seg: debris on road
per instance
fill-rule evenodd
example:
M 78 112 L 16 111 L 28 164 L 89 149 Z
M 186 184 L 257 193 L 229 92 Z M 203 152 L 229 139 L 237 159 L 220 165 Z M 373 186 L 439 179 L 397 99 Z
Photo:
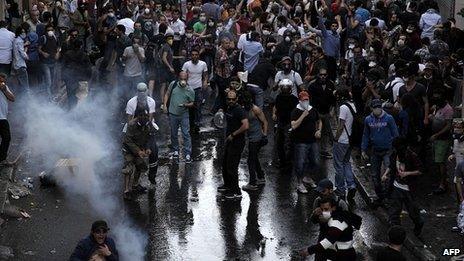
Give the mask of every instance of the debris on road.
M 4 209 L 2 215 L 5 215 L 6 217 L 15 218 L 30 218 L 31 216 L 24 210 L 19 208 L 19 207 L 12 205 L 8 203 L 9 204 L 5 204 Z
M 29 188 L 25 186 L 23 182 L 19 183 L 9 183 L 8 186 L 8 191 L 14 199 L 18 199 L 29 195 L 31 194 L 31 192 Z
M 3 246 L 0 245 L 0 260 L 6 260 L 12 258 L 14 258 L 14 253 L 12 248 L 11 247 Z

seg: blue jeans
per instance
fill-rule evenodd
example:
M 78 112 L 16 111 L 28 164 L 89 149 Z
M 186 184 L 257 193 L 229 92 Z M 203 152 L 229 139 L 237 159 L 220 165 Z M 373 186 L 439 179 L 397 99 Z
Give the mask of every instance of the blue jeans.
M 264 105 L 264 92 L 262 88 L 256 85 L 252 85 L 248 84 L 247 87 L 248 90 L 253 97 L 253 103 L 260 108 L 263 109 Z
M 374 148 L 370 156 L 371 164 L 372 164 L 371 169 L 371 174 L 374 185 L 375 191 L 379 199 L 384 199 L 386 195 L 381 183 L 381 173 L 382 163 L 383 163 L 385 168 L 389 168 L 390 166 L 390 157 L 392 153 L 392 149 L 376 149 Z
M 184 113 L 183 115 L 179 115 L 169 114 L 170 127 L 171 131 L 171 151 L 179 151 L 178 130 L 180 125 L 183 139 L 183 147 L 184 155 L 191 155 L 191 151 L 192 149 L 190 133 L 189 117 L 188 113 Z
M 55 64 L 42 63 L 42 67 L 43 79 L 43 85 L 46 90 L 49 97 L 50 99 L 52 96 L 52 86 L 54 78 L 55 68 Z
M 319 168 L 320 164 L 319 155 L 319 150 L 317 142 L 311 143 L 299 143 L 295 144 L 294 149 L 294 153 L 293 172 L 297 177 L 300 181 L 305 175 L 305 171 L 312 170 Z
M 341 195 L 345 195 L 346 188 L 351 189 L 356 188 L 356 183 L 355 185 L 354 177 L 350 160 L 351 153 L 351 149 L 349 145 L 350 144 L 346 144 L 335 142 L 333 148 L 333 162 L 336 173 L 335 174 L 335 185 L 338 191 Z

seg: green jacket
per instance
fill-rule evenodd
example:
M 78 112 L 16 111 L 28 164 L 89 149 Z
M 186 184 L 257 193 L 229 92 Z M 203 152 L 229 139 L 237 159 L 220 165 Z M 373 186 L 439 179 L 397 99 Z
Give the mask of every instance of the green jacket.
M 123 148 L 127 150 L 127 152 L 137 156 L 140 150 L 144 150 L 148 149 L 151 143 L 154 142 L 154 136 L 155 130 L 152 124 L 150 123 L 145 126 L 140 126 L 135 119 L 129 122 L 127 130 L 123 138 Z

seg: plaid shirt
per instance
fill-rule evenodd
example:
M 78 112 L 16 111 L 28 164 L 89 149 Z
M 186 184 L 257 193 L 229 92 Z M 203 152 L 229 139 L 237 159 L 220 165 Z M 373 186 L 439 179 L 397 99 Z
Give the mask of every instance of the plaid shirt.
M 221 47 L 219 47 L 216 53 L 214 65 L 215 65 L 215 72 L 219 77 L 228 79 L 227 78 L 231 77 L 232 70 L 230 58 L 227 52 L 228 51 Z

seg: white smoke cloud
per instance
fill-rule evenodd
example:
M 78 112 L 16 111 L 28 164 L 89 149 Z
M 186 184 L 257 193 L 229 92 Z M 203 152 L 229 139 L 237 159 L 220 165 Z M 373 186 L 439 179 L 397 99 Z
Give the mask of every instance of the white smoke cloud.
M 115 161 L 115 153 L 119 153 L 120 140 L 110 135 L 110 131 L 114 125 L 112 114 L 113 109 L 107 97 L 100 99 L 93 99 L 81 104 L 75 109 L 69 112 L 53 104 L 31 100 L 24 105 L 26 113 L 24 120 L 24 125 L 26 132 L 26 148 L 30 149 L 33 157 L 42 157 L 45 168 L 52 168 L 57 160 L 63 158 L 76 158 L 77 166 L 72 174 L 64 168 L 57 176 L 57 182 L 70 197 L 78 195 L 87 199 L 95 212 L 108 221 L 116 241 L 121 260 L 129 260 L 133 261 L 144 260 L 147 235 L 134 226 L 123 210 L 120 199 L 120 184 L 117 180 L 122 180 L 122 176 L 119 174 L 120 164 Z M 108 177 L 108 173 L 113 173 L 112 176 Z

